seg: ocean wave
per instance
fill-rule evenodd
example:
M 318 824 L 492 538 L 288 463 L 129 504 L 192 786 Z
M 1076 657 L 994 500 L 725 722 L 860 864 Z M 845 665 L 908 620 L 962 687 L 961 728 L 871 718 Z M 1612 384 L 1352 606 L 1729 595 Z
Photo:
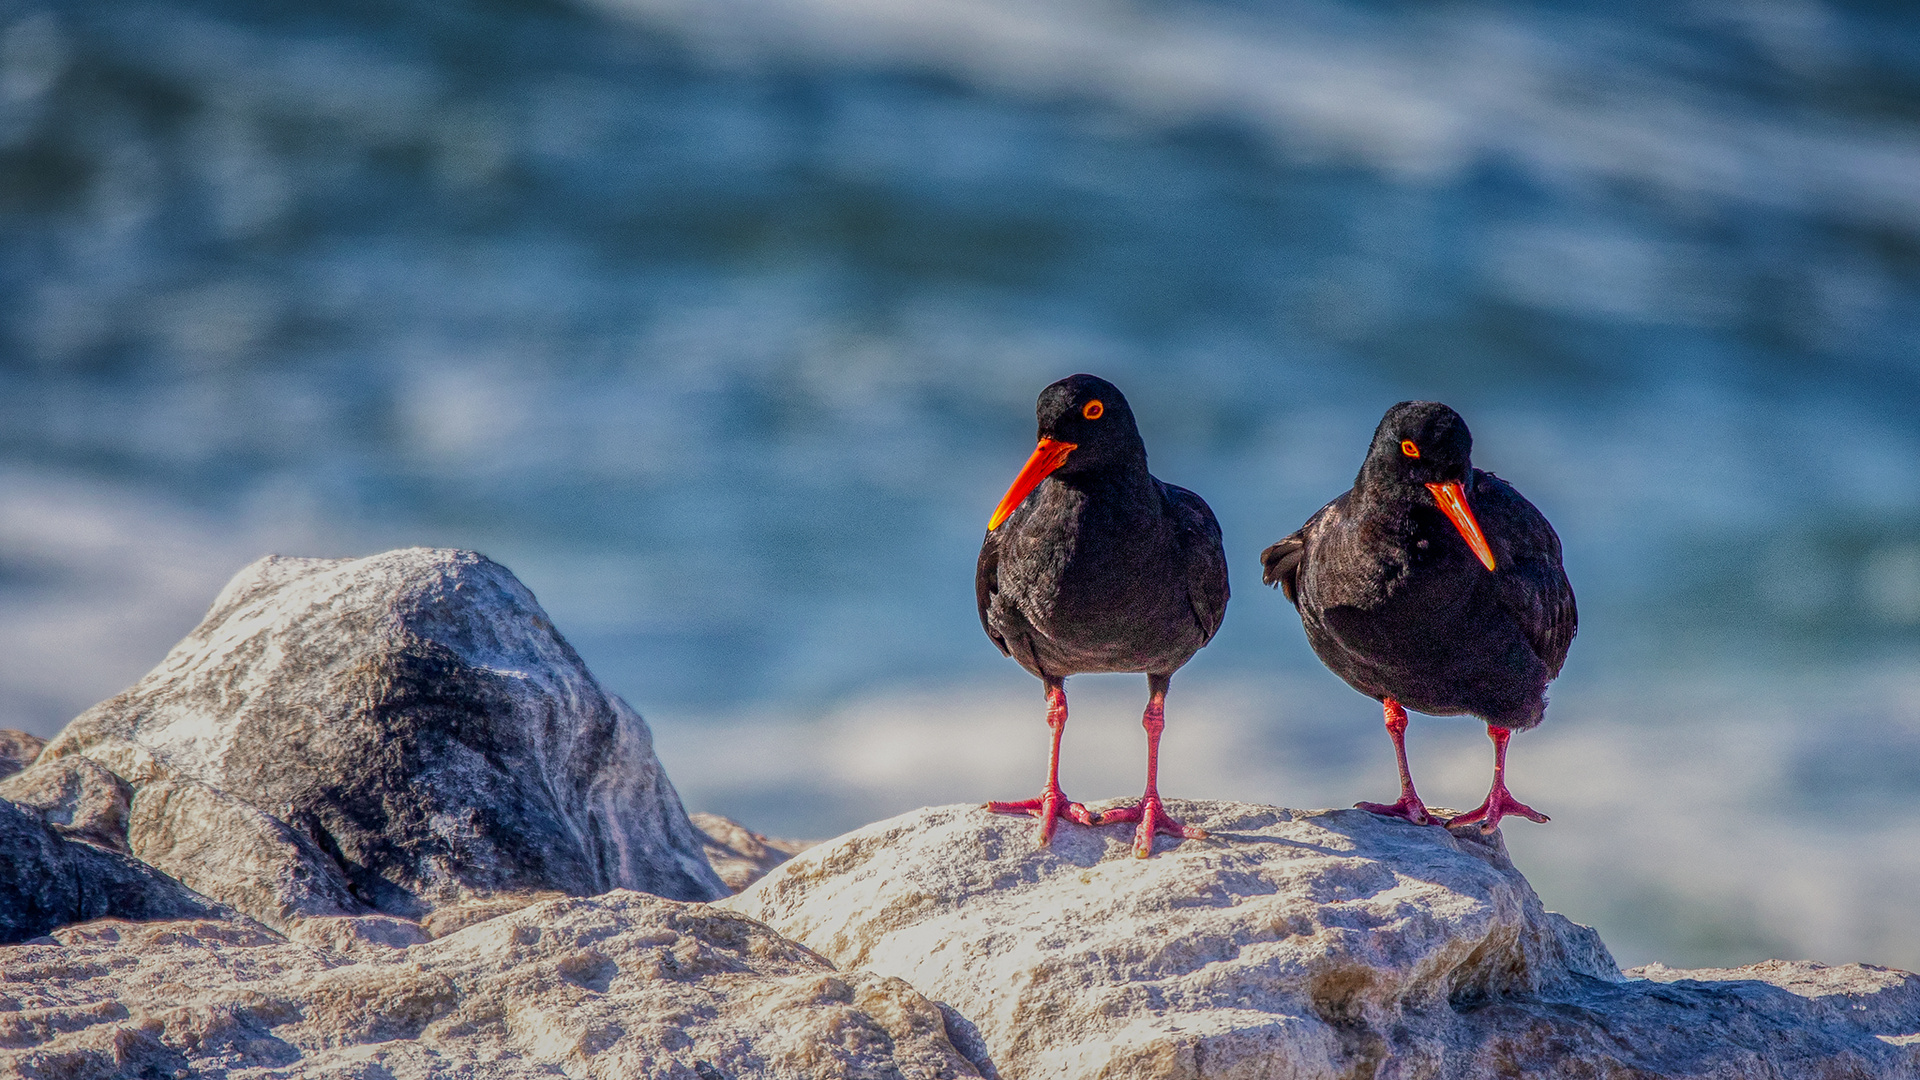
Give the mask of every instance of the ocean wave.
M 1920 136 L 1909 123 L 1775 102 L 1700 78 L 1701 70 L 1731 50 L 1751 50 L 1753 61 L 1815 81 L 1857 62 L 1844 21 L 1815 3 L 1696 7 L 1669 13 L 1665 25 L 1634 24 L 1624 15 L 1452 5 L 1433 11 L 1366 12 L 1355 6 L 1294 3 L 1265 8 L 1060 0 L 586 0 L 592 6 L 673 34 L 719 64 L 820 63 L 917 69 L 946 75 L 995 93 L 1109 105 L 1153 125 L 1229 119 L 1260 133 L 1289 161 L 1346 162 L 1377 168 L 1409 182 L 1445 183 L 1489 164 L 1520 168 L 1555 186 L 1624 183 L 1645 186 L 1660 198 L 1723 201 L 1920 228 Z

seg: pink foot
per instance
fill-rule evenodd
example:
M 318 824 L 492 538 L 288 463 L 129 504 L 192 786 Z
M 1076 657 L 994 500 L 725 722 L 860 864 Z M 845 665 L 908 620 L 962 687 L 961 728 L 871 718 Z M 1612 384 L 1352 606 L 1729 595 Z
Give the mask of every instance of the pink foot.
M 1025 814 L 1040 819 L 1040 842 L 1043 846 L 1049 843 L 1058 819 L 1065 818 L 1084 825 L 1093 825 L 1098 823 L 1083 804 L 1069 800 L 1058 786 L 1052 786 L 1040 796 L 1033 799 L 1014 802 L 993 801 L 984 805 L 989 812 L 1005 814 Z
M 1497 830 L 1501 818 L 1510 814 L 1521 816 L 1537 823 L 1545 823 L 1550 820 L 1547 816 L 1514 799 L 1502 783 L 1496 783 L 1481 806 L 1451 819 L 1445 823 L 1449 828 L 1479 822 L 1482 834 L 1490 834 Z
M 1357 802 L 1354 807 L 1371 813 L 1404 819 L 1418 825 L 1441 824 L 1440 820 L 1428 811 L 1423 802 L 1416 793 L 1410 791 L 1402 795 L 1400 800 L 1392 804 L 1384 804 L 1368 802 Z
M 1138 822 L 1133 847 L 1135 856 L 1142 859 L 1151 857 L 1153 840 L 1156 834 L 1167 834 L 1183 839 L 1205 839 L 1208 835 L 1205 830 L 1178 822 L 1165 813 L 1161 800 L 1156 796 L 1149 796 L 1135 806 L 1114 808 L 1101 812 L 1097 824 L 1103 825 L 1132 822 Z

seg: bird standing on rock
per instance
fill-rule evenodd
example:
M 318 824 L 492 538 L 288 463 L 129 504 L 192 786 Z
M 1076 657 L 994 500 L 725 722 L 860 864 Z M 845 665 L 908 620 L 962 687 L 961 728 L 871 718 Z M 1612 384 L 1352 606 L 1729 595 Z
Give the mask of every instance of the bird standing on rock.
M 1505 754 L 1510 733 L 1538 725 L 1546 708 L 1545 688 L 1563 665 L 1578 622 L 1574 597 L 1562 567 L 1560 540 L 1542 514 L 1510 484 L 1470 465 L 1471 435 L 1462 417 L 1443 403 L 1403 402 L 1386 411 L 1354 485 L 1261 555 L 1265 583 L 1280 586 L 1301 615 L 1309 642 L 1320 659 L 1354 688 L 1381 701 L 1401 772 L 1401 797 L 1393 804 L 1358 803 L 1356 807 L 1426 825 L 1435 821 L 1414 789 L 1404 747 L 1407 708 L 1434 715 L 1472 714 L 1485 720 L 1496 750 L 1492 786 L 1482 805 L 1443 824 L 1475 823 L 1490 834 L 1507 813 L 1543 823 L 1549 818 L 1512 798 L 1504 781 Z
M 987 803 L 993 812 L 1030 814 L 1040 819 L 1040 841 L 1048 842 L 1060 817 L 1091 825 L 1138 821 L 1133 853 L 1149 858 L 1157 832 L 1189 839 L 1207 835 L 1166 815 L 1157 790 L 1157 754 L 1170 676 L 1211 639 L 1221 624 L 1228 598 L 1227 567 L 1218 523 L 1204 500 L 1187 489 L 1164 483 L 1148 473 L 1146 451 L 1127 400 L 1111 382 L 1079 373 L 1043 389 L 1036 404 L 1039 444 L 992 515 L 977 563 L 976 586 L 979 615 L 989 638 L 1045 684 L 1052 741 L 1046 789 L 1035 800 Z M 1067 714 L 1064 680 L 1068 675 L 1098 672 L 1146 673 L 1150 695 L 1143 719 L 1148 741 L 1146 790 L 1140 804 L 1092 814 L 1062 793 L 1058 780 L 1060 745 Z

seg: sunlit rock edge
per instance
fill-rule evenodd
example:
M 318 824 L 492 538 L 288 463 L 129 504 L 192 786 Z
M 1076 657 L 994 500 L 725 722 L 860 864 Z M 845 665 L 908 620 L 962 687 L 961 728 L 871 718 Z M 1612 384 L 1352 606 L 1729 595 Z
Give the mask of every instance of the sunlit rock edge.
M 1005 1076 L 1560 1076 L 1576 1061 L 1584 1076 L 1915 1076 L 1920 1066 L 1920 977 L 1886 968 L 1774 961 L 1725 971 L 1618 970 L 1597 934 L 1548 911 L 1507 856 L 1500 836 L 1414 825 L 1354 810 L 1300 811 L 1237 803 L 1173 801 L 1171 813 L 1212 833 L 1207 842 L 1160 840 L 1150 861 L 1130 855 L 1131 825 L 1091 828 L 1063 825 L 1048 848 L 1036 846 L 1032 821 L 961 806 L 925 809 L 872 825 L 802 853 L 723 906 L 751 915 L 840 965 L 899 977 L 965 1016 L 993 1064 Z

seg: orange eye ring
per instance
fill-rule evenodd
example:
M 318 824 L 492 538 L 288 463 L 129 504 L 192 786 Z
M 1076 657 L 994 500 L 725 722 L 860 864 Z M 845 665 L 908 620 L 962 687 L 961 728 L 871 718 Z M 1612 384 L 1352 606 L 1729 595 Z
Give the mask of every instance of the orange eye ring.
M 1082 412 L 1083 417 L 1089 420 L 1098 420 L 1104 413 L 1104 405 L 1099 399 L 1088 401 L 1083 407 Z
M 1421 455 L 1418 447 L 1411 439 L 1401 440 L 1400 447 L 1403 454 L 1408 457 L 1418 459 Z

